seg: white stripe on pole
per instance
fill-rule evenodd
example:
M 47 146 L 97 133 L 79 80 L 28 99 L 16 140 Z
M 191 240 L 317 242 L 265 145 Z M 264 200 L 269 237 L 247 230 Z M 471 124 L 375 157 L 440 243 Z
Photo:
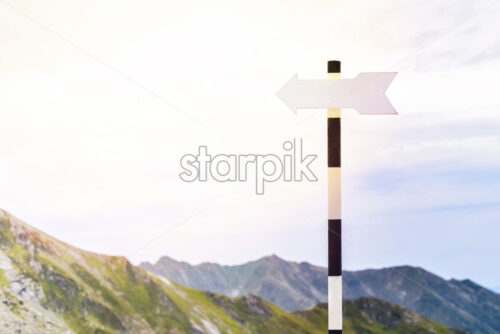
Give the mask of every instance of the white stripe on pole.
M 329 167 L 328 170 L 328 219 L 341 219 L 342 204 L 341 194 L 342 196 L 341 175 L 341 167 Z
M 329 317 L 328 321 L 330 330 L 342 330 L 342 276 L 330 276 L 328 279 L 328 295 L 329 310 L 334 310 L 334 312 L 329 312 Z

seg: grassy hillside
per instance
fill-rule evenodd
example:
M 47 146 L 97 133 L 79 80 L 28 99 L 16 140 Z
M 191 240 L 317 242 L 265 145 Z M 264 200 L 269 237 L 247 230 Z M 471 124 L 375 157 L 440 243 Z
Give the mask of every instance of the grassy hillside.
M 106 256 L 84 251 L 50 237 L 0 210 L 0 297 L 3 301 L 1 310 L 3 314 L 0 318 L 4 325 L 30 333 L 62 333 L 70 331 L 77 333 L 169 333 L 324 333 L 326 328 L 326 311 L 322 315 L 323 321 L 311 322 L 306 318 L 287 313 L 271 303 L 250 295 L 234 299 L 188 288 L 153 275 L 142 269 L 134 266 L 126 258 Z
M 343 334 L 422 334 L 426 333 L 441 334 L 467 334 L 467 332 L 460 330 L 446 327 L 424 317 L 414 312 L 393 304 L 373 298 L 367 297 L 349 301 L 344 301 L 343 306 L 344 310 L 343 325 Z M 322 321 L 324 315 L 327 310 L 327 304 L 319 304 L 313 308 L 308 310 L 295 312 L 296 315 L 311 322 L 317 322 Z
M 427 333 L 444 334 L 448 333 L 453 334 L 463 334 L 467 332 L 460 330 L 446 327 L 424 317 L 415 312 L 411 311 L 390 303 L 373 298 L 365 298 L 367 297 L 344 302 L 344 333 L 351 334 L 357 333 L 370 334 L 414 334 Z

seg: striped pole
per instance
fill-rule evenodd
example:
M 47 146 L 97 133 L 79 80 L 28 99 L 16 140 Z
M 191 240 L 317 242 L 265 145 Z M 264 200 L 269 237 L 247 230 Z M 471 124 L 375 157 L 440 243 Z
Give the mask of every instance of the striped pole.
M 369 73 L 360 73 L 356 78 L 336 81 L 326 80 L 299 80 L 295 74 L 277 93 L 278 97 L 294 112 L 302 108 L 328 108 L 327 124 L 328 165 L 328 326 L 329 334 L 342 333 L 342 279 L 341 226 L 341 107 L 355 109 L 362 115 L 397 115 L 396 111 L 385 94 L 386 90 L 396 75 L 396 72 L 373 72 Z M 340 61 L 328 61 L 328 79 L 340 79 L 341 67 Z
M 328 334 L 337 334 L 342 333 L 342 267 L 341 244 L 341 112 L 340 108 L 336 108 L 327 110 L 328 170 L 328 277 Z M 340 79 L 341 65 L 340 61 L 328 61 L 328 79 Z

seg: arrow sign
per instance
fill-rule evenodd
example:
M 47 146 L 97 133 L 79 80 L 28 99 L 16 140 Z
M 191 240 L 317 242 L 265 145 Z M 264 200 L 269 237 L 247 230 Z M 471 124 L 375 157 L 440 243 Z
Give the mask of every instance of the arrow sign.
M 355 79 L 327 80 L 301 80 L 295 75 L 277 92 L 277 96 L 295 113 L 302 108 L 314 109 L 335 108 L 350 108 L 355 109 L 361 114 L 369 115 L 380 114 L 398 114 L 385 94 L 385 92 L 397 73 L 395 72 L 374 72 L 372 73 L 360 73 Z

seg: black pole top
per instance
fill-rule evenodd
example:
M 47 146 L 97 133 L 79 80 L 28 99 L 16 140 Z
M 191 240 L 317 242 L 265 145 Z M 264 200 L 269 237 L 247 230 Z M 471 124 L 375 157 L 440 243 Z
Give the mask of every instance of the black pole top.
M 328 73 L 340 73 L 341 71 L 341 62 L 337 60 L 331 60 L 333 61 L 328 61 L 328 67 L 327 65 Z

